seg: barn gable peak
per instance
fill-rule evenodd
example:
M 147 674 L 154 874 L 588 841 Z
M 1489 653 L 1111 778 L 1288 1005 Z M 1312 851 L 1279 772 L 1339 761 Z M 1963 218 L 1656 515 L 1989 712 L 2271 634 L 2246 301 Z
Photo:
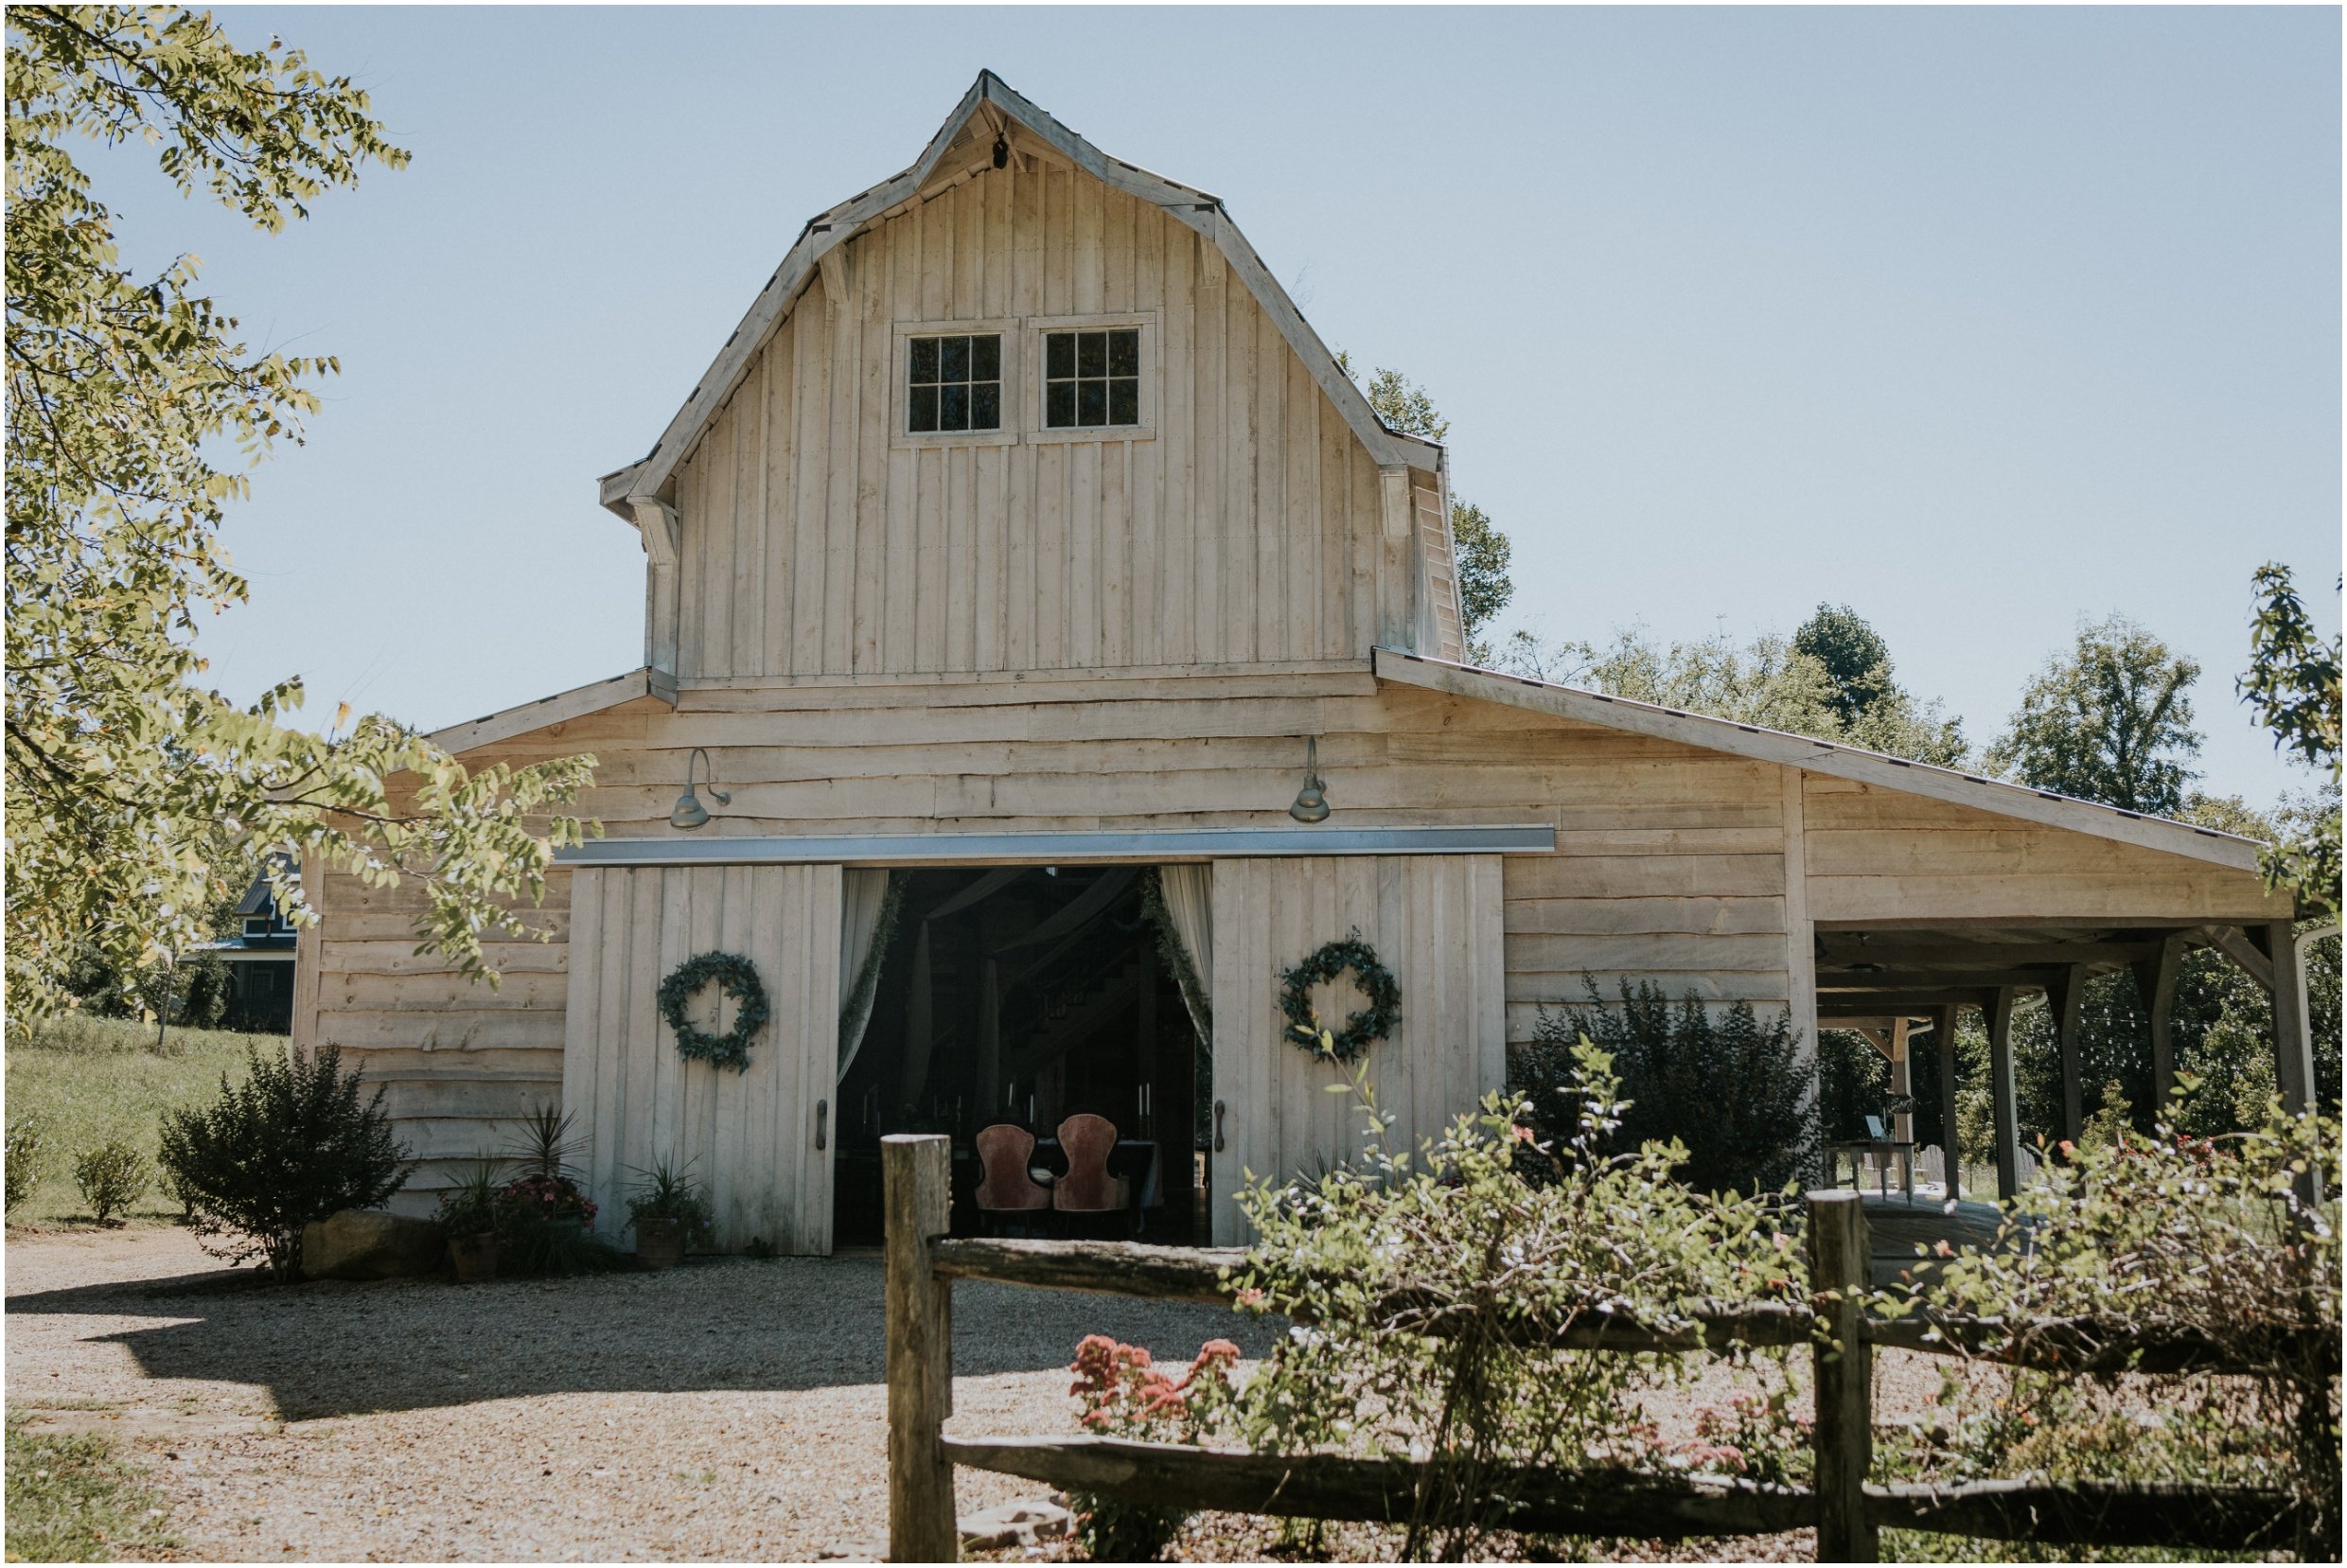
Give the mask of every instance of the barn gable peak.
M 1126 194 L 1157 207 L 1213 245 L 1235 279 L 1248 291 L 1364 447 L 1381 466 L 1441 471 L 1440 446 L 1387 429 L 1213 195 L 1104 153 L 1015 90 L 990 70 L 982 70 L 912 165 L 889 179 L 814 216 L 646 457 L 600 478 L 598 498 L 607 508 L 633 522 L 673 512 L 673 480 L 719 416 L 762 350 L 833 255 L 864 231 L 992 167 L 997 140 L 1010 157 L 1056 158 Z M 657 555 L 663 542 L 646 538 Z

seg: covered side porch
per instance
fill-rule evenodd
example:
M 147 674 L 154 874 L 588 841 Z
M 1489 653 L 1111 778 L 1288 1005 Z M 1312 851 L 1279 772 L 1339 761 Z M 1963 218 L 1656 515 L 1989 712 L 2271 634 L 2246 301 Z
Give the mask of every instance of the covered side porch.
M 2232 923 L 2185 922 L 2146 915 L 2079 920 L 2010 918 L 1948 919 L 1930 917 L 1818 924 L 1814 936 L 1817 1027 L 1858 1031 L 1887 1058 L 1894 1101 L 1912 1097 L 1915 1052 L 1930 1051 L 1937 1057 L 1938 1120 L 1952 1146 L 1958 1087 L 1957 1030 L 1964 1010 L 1976 1010 L 1988 1043 L 1997 1198 L 2010 1198 L 2021 1189 L 2024 1159 L 2015 1092 L 2013 1037 L 2016 1004 L 2031 992 L 2042 994 L 2053 1025 L 2060 1065 L 2062 1138 L 2075 1139 L 2084 1124 L 2086 1091 L 2078 1050 L 2082 1006 L 2090 980 L 2121 972 L 2132 977 L 2147 1026 L 2141 1043 L 2157 1103 L 2167 1103 L 2176 1082 L 2173 1016 L 2180 961 L 2197 948 L 2218 952 L 2270 995 L 2275 1080 L 2287 1108 L 2303 1110 L 2313 1100 L 2315 1077 L 2302 952 L 2286 918 Z M 1947 1197 L 1962 1196 L 1959 1160 L 1950 1148 L 1945 1154 Z M 1901 1113 L 1890 1129 L 1892 1140 L 1913 1143 L 1913 1116 Z

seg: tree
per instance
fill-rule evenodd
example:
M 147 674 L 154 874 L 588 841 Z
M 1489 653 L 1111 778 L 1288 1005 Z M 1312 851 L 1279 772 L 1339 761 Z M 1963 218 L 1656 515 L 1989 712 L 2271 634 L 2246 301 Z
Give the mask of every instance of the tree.
M 7 14 L 7 916 L 8 1014 L 20 1024 L 57 1005 L 66 965 L 92 953 L 116 971 L 165 964 L 203 937 L 206 913 L 253 854 L 296 845 L 377 885 L 420 875 L 430 891 L 417 932 L 466 972 L 494 980 L 481 947 L 519 896 L 541 897 L 552 848 L 582 834 L 570 817 L 531 818 L 573 799 L 590 775 L 591 757 L 473 772 L 391 718 L 341 714 L 325 734 L 283 723 L 303 694 L 291 679 L 244 706 L 201 685 L 195 612 L 240 604 L 248 591 L 216 537 L 226 503 L 247 493 L 247 471 L 319 409 L 312 384 L 338 369 L 334 359 L 253 350 L 212 299 L 196 293 L 197 262 L 184 255 L 145 279 L 120 262 L 112 215 L 65 148 L 71 137 L 154 145 L 164 176 L 278 232 L 326 188 L 356 183 L 362 167 L 404 165 L 347 78 L 327 78 L 280 42 L 242 51 L 206 16 L 148 8 L 12 7 Z M 273 881 L 292 918 L 310 919 L 294 872 L 273 863 Z
M 1989 766 L 2025 784 L 2149 815 L 2174 818 L 2184 810 L 2200 744 L 2187 690 L 2200 672 L 2194 661 L 2174 654 L 2148 630 L 2121 615 L 2080 628 L 2070 657 L 2053 656 L 2027 686 L 2007 731 L 1988 751 Z
M 1844 721 L 1838 685 L 1827 663 L 1779 636 L 1764 635 L 1740 647 L 1723 635 L 1697 642 L 1661 644 L 1641 630 L 1622 630 L 1605 649 L 1579 640 L 1545 641 L 1526 627 L 1512 633 L 1496 661 L 1498 667 L 1533 678 L 1573 684 L 1636 700 L 1860 747 L 1941 766 L 1964 766 L 1970 751 L 1959 719 L 1942 716 L 1938 701 L 1919 702 L 1889 678 L 1887 657 L 1882 662 L 1883 690 L 1850 721 Z
M 2260 721 L 2273 732 L 2276 747 L 2310 767 L 2329 769 L 2328 784 L 2308 800 L 2286 804 L 2282 833 L 2261 857 L 2268 888 L 2288 886 L 2296 894 L 2301 910 L 2311 916 L 2337 914 L 2340 907 L 2341 854 L 2341 643 L 2337 635 L 2325 648 L 2295 590 L 2288 568 L 2268 562 L 2252 577 L 2260 601 L 2251 630 L 2251 668 L 2237 679 L 2237 690 Z
M 1509 571 L 1512 543 L 1478 505 L 1455 502 L 1452 507 L 1452 528 L 1463 634 L 1472 663 L 1490 664 L 1492 656 L 1490 644 L 1482 640 L 1482 633 L 1513 595 Z
M 1845 730 L 1872 712 L 1895 691 L 1888 647 L 1879 635 L 1848 606 L 1835 607 L 1821 602 L 1811 619 L 1794 632 L 1793 650 L 1818 661 L 1833 686 L 1832 704 Z
M 1481 639 L 1484 630 L 1510 600 L 1514 588 L 1509 572 L 1512 543 L 1481 508 L 1455 498 L 1451 506 L 1451 524 L 1463 638 L 1470 662 L 1488 664 L 1494 659 L 1491 645 Z M 1441 443 L 1450 427 L 1424 390 L 1396 369 L 1378 368 L 1362 390 L 1378 418 L 1388 430 Z M 1349 376 L 1355 375 L 1348 354 L 1339 352 L 1336 363 Z

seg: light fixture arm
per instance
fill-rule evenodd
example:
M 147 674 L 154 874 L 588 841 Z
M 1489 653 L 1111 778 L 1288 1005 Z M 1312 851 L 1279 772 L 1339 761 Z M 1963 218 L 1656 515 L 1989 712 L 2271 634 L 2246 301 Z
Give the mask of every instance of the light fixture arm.
M 686 784 L 687 795 L 693 794 L 693 766 L 696 759 L 701 764 L 703 782 L 709 785 L 712 796 L 722 804 L 730 804 L 732 800 L 731 794 L 716 787 L 714 782 L 714 770 L 708 760 L 704 748 L 695 747 L 689 756 Z
M 1324 784 L 1316 766 L 1316 736 L 1308 736 L 1304 783 L 1289 811 L 1290 816 L 1300 822 L 1316 823 L 1325 820 L 1330 814 Z

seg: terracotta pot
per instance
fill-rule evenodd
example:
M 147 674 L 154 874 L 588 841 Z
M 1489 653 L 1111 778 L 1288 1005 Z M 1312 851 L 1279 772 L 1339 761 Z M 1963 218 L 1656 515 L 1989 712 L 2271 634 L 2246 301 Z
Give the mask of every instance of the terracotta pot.
M 652 1270 L 664 1270 L 681 1263 L 685 1249 L 685 1227 L 683 1222 L 671 1218 L 647 1218 L 635 1223 L 636 1244 L 635 1254 L 642 1267 Z
M 484 1282 L 495 1279 L 503 1246 L 497 1237 L 485 1234 L 450 1240 L 449 1246 L 459 1281 L 465 1283 Z

